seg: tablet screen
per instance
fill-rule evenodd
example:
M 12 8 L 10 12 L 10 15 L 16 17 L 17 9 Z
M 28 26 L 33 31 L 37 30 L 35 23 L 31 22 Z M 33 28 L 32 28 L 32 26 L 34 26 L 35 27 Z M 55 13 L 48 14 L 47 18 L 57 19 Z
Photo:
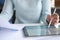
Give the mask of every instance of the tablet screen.
M 58 29 L 54 27 L 56 26 L 50 26 L 52 27 L 48 28 L 48 25 L 40 25 L 38 26 L 25 26 L 23 29 L 24 35 L 27 36 L 44 36 L 55 35 L 59 35 L 60 33 L 60 29 L 58 27 Z

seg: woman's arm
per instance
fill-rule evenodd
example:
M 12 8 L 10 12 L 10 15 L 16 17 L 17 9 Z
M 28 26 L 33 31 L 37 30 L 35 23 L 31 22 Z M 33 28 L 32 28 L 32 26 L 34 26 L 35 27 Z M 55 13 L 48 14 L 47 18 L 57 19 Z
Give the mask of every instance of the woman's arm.
M 51 0 L 42 0 L 42 10 L 40 19 L 40 23 L 43 22 L 41 23 L 46 23 L 46 18 L 48 14 L 51 14 Z
M 4 6 L 2 11 L 0 15 L 0 28 L 5 28 L 10 30 L 14 30 L 15 31 L 19 29 L 9 23 L 8 21 L 9 21 L 13 14 L 13 5 L 11 0 L 5 0 Z
M 5 0 L 5 1 L 2 12 L 1 11 L 0 17 L 6 19 L 8 22 L 10 20 L 13 14 L 13 5 L 11 0 Z M 0 18 L 0 20 L 1 20 L 1 19 Z

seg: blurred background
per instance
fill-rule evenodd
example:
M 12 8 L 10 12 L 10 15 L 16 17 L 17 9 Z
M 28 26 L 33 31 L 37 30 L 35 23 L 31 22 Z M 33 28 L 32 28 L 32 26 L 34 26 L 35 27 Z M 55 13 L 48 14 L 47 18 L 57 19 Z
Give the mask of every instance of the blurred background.
M 56 14 L 57 12 L 60 16 L 60 0 L 51 0 L 51 13 L 53 13 L 55 7 L 56 8 L 57 8 Z M 1 13 L 4 3 L 5 0 L 0 0 L 0 13 Z M 9 21 L 12 23 L 14 23 L 15 19 L 15 12 L 14 10 L 14 14 L 11 20 Z
M 1 13 L 4 3 L 5 0 L 0 0 L 0 11 Z

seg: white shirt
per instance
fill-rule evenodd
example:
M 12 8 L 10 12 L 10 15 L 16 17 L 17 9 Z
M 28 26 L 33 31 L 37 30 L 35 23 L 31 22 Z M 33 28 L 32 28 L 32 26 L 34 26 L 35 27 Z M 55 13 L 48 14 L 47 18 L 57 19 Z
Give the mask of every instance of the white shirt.
M 16 18 L 15 23 L 35 23 L 46 22 L 46 16 L 49 14 L 51 14 L 51 0 L 5 0 L 5 2 L 3 10 L 1 13 L 1 16 L 5 18 L 7 19 L 5 20 L 9 21 L 11 18 L 13 14 L 13 10 L 15 7 L 16 13 Z

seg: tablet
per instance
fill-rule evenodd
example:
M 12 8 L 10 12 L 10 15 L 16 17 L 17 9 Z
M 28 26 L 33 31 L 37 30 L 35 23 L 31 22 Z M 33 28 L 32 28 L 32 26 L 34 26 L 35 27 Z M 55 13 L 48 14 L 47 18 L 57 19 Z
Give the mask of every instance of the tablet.
M 39 25 L 37 26 L 26 26 L 23 28 L 24 36 L 29 37 L 34 37 L 41 36 L 45 36 L 56 35 L 60 35 L 60 29 L 58 27 L 58 29 L 54 27 L 56 26 L 50 26 L 52 27 L 48 28 L 48 25 Z

